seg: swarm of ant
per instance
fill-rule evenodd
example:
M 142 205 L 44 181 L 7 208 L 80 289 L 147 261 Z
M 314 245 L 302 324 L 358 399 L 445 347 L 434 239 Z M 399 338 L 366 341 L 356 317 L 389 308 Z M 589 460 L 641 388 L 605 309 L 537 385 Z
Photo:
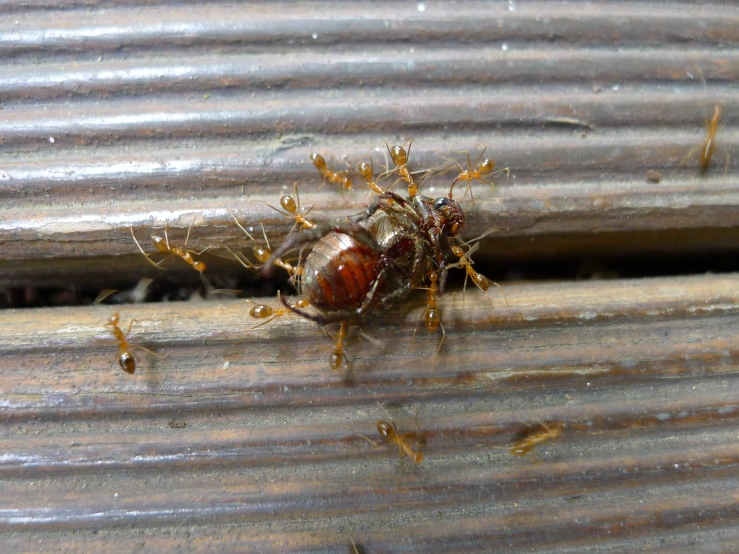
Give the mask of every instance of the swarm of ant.
M 437 299 L 445 290 L 449 270 L 460 267 L 484 293 L 491 283 L 486 277 L 474 270 L 471 256 L 478 246 L 463 242 L 459 236 L 465 225 L 465 212 L 453 196 L 455 184 L 477 180 L 484 183 L 495 171 L 495 160 L 484 158 L 484 148 L 474 165 L 467 154 L 467 170 L 455 162 L 459 172 L 449 186 L 448 194 L 435 198 L 421 196 L 419 174 L 427 175 L 430 171 L 414 172 L 409 168 L 410 142 L 407 147 L 400 146 L 386 147 L 393 165 L 376 177 L 373 163 L 359 162 L 357 171 L 362 180 L 376 195 L 361 212 L 344 219 L 318 224 L 308 219 L 308 212 L 303 213 L 296 184 L 293 195 L 284 194 L 275 210 L 295 220 L 295 226 L 282 244 L 273 251 L 262 227 L 263 245 L 232 215 L 235 223 L 253 244 L 251 251 L 253 258 L 224 247 L 242 265 L 268 276 L 278 267 L 286 272 L 300 298 L 292 304 L 284 293 L 277 293 L 282 309 L 256 303 L 248 313 L 253 318 L 263 320 L 255 329 L 290 314 L 312 321 L 324 328 L 337 323 L 338 328 L 332 337 L 334 348 L 329 360 L 330 367 L 335 370 L 349 364 L 344 348 L 351 326 L 359 328 L 365 318 L 396 305 L 417 290 L 426 290 L 426 307 L 422 317 L 428 332 L 442 330 L 441 344 L 445 335 Z M 131 229 L 132 237 L 138 249 L 152 265 L 161 270 L 166 259 L 177 257 L 202 274 L 206 269 L 205 263 L 195 258 L 211 248 L 198 252 L 187 249 L 192 223 L 183 246 L 171 245 L 166 227 L 162 236 L 152 235 L 152 244 L 162 258 L 155 261 L 146 253 Z M 325 181 L 349 190 L 355 180 L 352 170 L 333 170 L 321 154 L 313 153 L 309 158 Z M 407 197 L 382 187 L 380 182 L 393 177 L 407 186 Z M 307 252 L 305 259 L 294 264 L 287 261 L 287 256 L 294 251 Z
M 470 247 L 458 237 L 465 224 L 464 212 L 453 196 L 455 184 L 462 181 L 480 180 L 495 169 L 495 161 L 487 158 L 461 171 L 451 183 L 448 194 L 434 199 L 419 194 L 420 183 L 416 174 L 409 169 L 409 150 L 401 146 L 387 147 L 394 166 L 376 179 L 373 163 L 359 162 L 357 171 L 369 189 L 377 194 L 361 212 L 344 219 L 318 225 L 308 220 L 301 211 L 298 197 L 283 196 L 280 203 L 285 213 L 295 219 L 301 231 L 292 234 L 266 259 L 257 255 L 263 275 L 269 275 L 275 266 L 285 269 L 296 286 L 300 300 L 292 305 L 284 294 L 279 299 L 289 312 L 314 322 L 323 327 L 339 323 L 329 364 L 335 370 L 348 362 L 344 348 L 350 325 L 360 326 L 363 319 L 397 304 L 419 288 L 427 291 L 426 307 L 423 317 L 428 332 L 442 328 L 442 341 L 445 335 L 437 302 L 445 287 L 449 269 L 462 268 L 481 290 L 487 291 L 489 280 L 473 269 L 470 256 L 476 247 Z M 328 182 L 350 187 L 353 181 L 349 171 L 333 171 L 320 154 L 311 154 L 310 159 Z M 408 197 L 380 187 L 380 180 L 394 175 L 407 186 Z M 295 267 L 285 263 L 284 258 L 290 252 L 301 250 L 311 246 L 304 262 Z
M 407 147 L 397 146 L 386 148 L 394 166 L 376 176 L 373 162 L 360 162 L 357 167 L 358 176 L 376 195 L 361 212 L 344 219 L 318 224 L 308 219 L 308 211 L 302 210 L 296 184 L 292 195 L 284 194 L 275 210 L 296 221 L 293 229 L 282 244 L 273 250 L 262 226 L 263 244 L 232 215 L 233 220 L 253 245 L 249 255 L 223 247 L 239 264 L 268 276 L 277 268 L 286 272 L 298 295 L 297 301 L 290 301 L 287 295 L 278 292 L 279 308 L 250 301 L 249 316 L 260 321 L 253 328 L 260 328 L 288 314 L 312 321 L 325 329 L 335 345 L 328 361 L 333 370 L 349 365 L 345 347 L 352 326 L 360 327 L 366 318 L 397 304 L 417 289 L 426 291 L 426 305 L 422 318 L 429 333 L 442 329 L 440 348 L 445 334 L 437 298 L 443 293 L 450 269 L 460 268 L 485 293 L 491 282 L 474 268 L 471 257 L 480 243 L 471 245 L 458 238 L 465 225 L 465 212 L 453 196 L 455 185 L 462 182 L 482 181 L 494 172 L 495 162 L 482 153 L 474 165 L 467 155 L 467 170 L 458 163 L 459 172 L 451 182 L 447 195 L 433 198 L 420 195 L 419 173 L 409 169 L 410 142 Z M 150 238 L 159 260 L 146 253 L 131 228 L 132 238 L 137 248 L 150 264 L 161 270 L 169 258 L 178 258 L 202 275 L 207 265 L 197 258 L 213 246 L 197 252 L 187 248 L 194 219 L 182 246 L 171 244 L 166 227 L 162 236 L 154 235 Z M 377 421 L 377 429 L 382 441 L 396 444 L 401 454 L 418 464 L 424 455 L 410 445 L 411 434 L 399 432 L 394 421 Z M 134 345 L 127 340 L 133 321 L 125 334 L 118 325 L 120 315 L 114 314 L 108 324 L 119 347 L 119 364 L 128 374 L 135 371 Z M 349 190 L 356 180 L 353 170 L 333 170 L 322 155 L 315 153 L 309 157 L 325 181 Z M 407 198 L 382 186 L 381 181 L 394 177 L 408 188 Z M 300 254 L 296 263 L 291 263 L 288 256 L 297 250 Z M 335 324 L 339 325 L 333 335 L 325 328 Z

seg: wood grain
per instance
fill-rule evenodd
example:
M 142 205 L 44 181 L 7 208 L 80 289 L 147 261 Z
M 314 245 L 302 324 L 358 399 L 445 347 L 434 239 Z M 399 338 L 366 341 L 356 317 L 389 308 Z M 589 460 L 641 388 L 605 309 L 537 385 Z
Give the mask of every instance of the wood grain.
M 181 2 L 177 0 L 0 0 L 0 305 L 29 305 L 55 287 L 79 304 L 102 288 L 127 288 L 146 274 L 174 290 L 197 288 L 201 277 L 182 264 L 155 271 L 135 248 L 131 230 L 148 250 L 149 236 L 168 227 L 173 244 L 181 244 L 192 222 L 190 248 L 252 246 L 231 219 L 265 230 L 273 244 L 279 244 L 293 224 L 270 208 L 297 181 L 304 205 L 317 222 L 358 212 L 369 200 L 360 181 L 345 194 L 322 184 L 308 156 L 319 151 L 338 169 L 371 159 L 382 170 L 387 145 L 412 143 L 411 169 L 437 169 L 423 184 L 424 195 L 446 195 L 455 173 L 483 150 L 511 173 L 474 186 L 464 200 L 467 239 L 489 231 L 474 260 L 504 277 L 507 304 L 499 292 L 460 291 L 441 300 L 446 339 L 419 326 L 424 297 L 367 321 L 346 345 L 352 367 L 336 373 L 327 368 L 332 343 L 320 328 L 290 316 L 255 330 L 246 304 L 223 300 L 0 311 L 0 542 L 12 552 L 355 552 L 433 552 L 660 552 L 735 551 L 739 542 L 737 413 L 739 196 L 738 161 L 739 9 L 727 3 L 649 2 L 375 2 Z M 133 377 L 120 371 L 106 321 L 114 311 L 135 322 L 130 339 L 156 352 L 137 351 L 139 369 Z M 423 464 L 400 460 L 397 446 L 380 442 L 375 422 L 392 417 L 403 434 L 419 426 Z M 723 110 L 713 163 L 705 175 L 687 154 L 704 140 L 706 120 L 716 104 Z M 284 286 L 271 281 L 260 290 L 247 271 L 223 256 L 209 256 L 207 279 L 243 279 L 248 294 Z M 516 439 L 546 422 L 563 424 L 561 435 L 522 458 L 509 453 Z M 553 269 L 568 260 L 574 265 L 603 262 L 603 275 L 671 275 L 663 278 L 586 281 Z M 521 272 L 515 264 L 544 265 L 543 271 Z M 684 260 L 677 270 L 665 260 Z
M 512 550 L 565 542 L 592 547 L 606 531 L 612 540 L 637 544 L 658 531 L 668 537 L 693 525 L 717 537 L 736 512 L 736 468 L 739 452 L 735 431 L 739 402 L 733 381 L 739 359 L 736 347 L 739 277 L 729 276 L 506 286 L 509 307 L 498 297 L 494 312 L 477 291 L 444 299 L 442 306 L 447 334 L 438 357 L 434 353 L 440 337 L 414 331 L 423 306 L 369 323 L 366 329 L 382 347 L 361 339 L 350 342 L 351 373 L 328 370 L 331 345 L 315 325 L 290 317 L 252 331 L 242 302 L 119 306 L 123 322 L 137 318 L 130 339 L 155 350 L 162 358 L 140 353 L 138 374 L 129 377 L 116 366 L 116 347 L 95 342 L 108 336 L 103 326 L 114 307 L 66 308 L 1 312 L 0 379 L 3 447 L 0 528 L 22 550 L 41 536 L 47 547 L 60 548 L 70 540 L 91 550 L 141 541 L 143 551 L 187 545 L 198 551 L 215 539 L 224 548 L 346 551 L 350 532 L 369 551 L 485 550 L 487 541 L 505 539 Z M 413 431 L 415 413 L 425 441 L 423 464 L 400 463 L 397 448 L 380 442 L 373 422 L 387 418 L 375 401 L 388 408 L 402 431 Z M 520 460 L 507 452 L 516 434 L 543 420 L 565 423 L 561 437 Z

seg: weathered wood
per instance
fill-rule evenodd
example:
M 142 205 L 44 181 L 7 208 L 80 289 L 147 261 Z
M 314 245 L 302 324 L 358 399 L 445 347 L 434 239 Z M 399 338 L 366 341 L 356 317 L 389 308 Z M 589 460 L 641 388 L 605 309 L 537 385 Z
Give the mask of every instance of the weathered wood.
M 507 286 L 508 308 L 498 296 L 494 312 L 475 290 L 442 301 L 447 336 L 437 357 L 438 338 L 421 329 L 413 335 L 422 307 L 370 323 L 366 329 L 383 347 L 360 340 L 350 342 L 351 374 L 328 370 L 329 343 L 315 325 L 290 317 L 252 331 L 245 305 L 232 302 L 1 311 L 0 407 L 4 455 L 0 464 L 0 529 L 20 548 L 31 548 L 31 538 L 58 549 L 73 540 L 104 551 L 113 532 L 118 546 L 137 539 L 126 528 L 143 530 L 144 551 L 217 539 L 224 547 L 287 550 L 346 548 L 349 532 L 370 551 L 442 551 L 455 548 L 483 549 L 488 540 L 505 540 L 511 550 L 566 543 L 592 546 L 603 533 L 634 545 L 658 532 L 669 536 L 695 524 L 717 540 L 725 523 L 736 516 L 736 470 L 739 454 L 735 433 L 739 402 L 734 381 L 739 361 L 736 348 L 739 276 Z M 359 434 L 378 440 L 374 421 L 387 418 L 375 401 L 389 408 L 402 432 L 413 430 L 415 413 L 426 443 L 422 465 L 399 464 L 397 447 L 366 442 Z M 154 349 L 162 358 L 140 353 L 138 374 L 129 377 L 116 366 L 116 346 L 95 342 L 108 337 L 104 324 L 112 311 L 121 311 L 123 325 L 136 317 L 130 340 Z M 565 423 L 561 437 L 520 460 L 507 452 L 516 434 L 541 420 Z M 183 525 L 192 532 L 188 538 L 178 536 Z M 70 526 L 82 535 L 71 539 Z
M 368 322 L 347 344 L 352 371 L 330 372 L 331 342 L 318 327 L 292 317 L 255 330 L 246 306 L 227 301 L 0 311 L 0 541 L 6 551 L 169 551 L 352 552 L 352 536 L 361 552 L 552 552 L 737 550 L 738 276 L 732 273 L 678 278 L 505 284 L 509 305 L 493 290 L 495 311 L 476 289 L 442 299 L 446 340 L 419 327 L 423 300 Z M 362 209 L 368 200 L 361 182 L 348 194 L 323 186 L 307 155 L 318 150 L 337 168 L 371 159 L 383 170 L 385 147 L 414 139 L 410 166 L 421 169 L 474 159 L 483 148 L 512 173 L 473 187 L 474 202 L 465 197 L 467 239 L 491 230 L 474 259 L 516 279 L 515 263 L 597 262 L 618 256 L 653 256 L 656 276 L 666 255 L 720 256 L 727 261 L 680 271 L 739 270 L 732 257 L 739 248 L 738 8 L 725 4 L 591 2 L 564 5 L 545 2 L 365 3 L 185 3 L 168 0 L 0 0 L 0 303 L 15 295 L 34 297 L 43 286 L 96 290 L 132 286 L 144 273 L 183 288 L 200 285 L 200 276 L 176 260 L 162 273 L 147 264 L 131 239 L 131 227 L 147 250 L 150 235 L 168 225 L 173 244 L 181 244 L 194 216 L 190 247 L 250 247 L 230 216 L 255 227 L 262 221 L 273 245 L 284 239 L 292 224 L 268 207 L 297 182 L 313 219 L 327 221 Z M 163 357 L 140 352 L 135 376 L 120 371 L 105 323 L 113 312 L 138 320 L 130 336 Z M 375 421 L 388 418 L 376 401 L 389 411 L 401 432 L 422 431 L 424 463 L 399 462 L 398 446 L 380 443 Z M 705 123 L 715 104 L 723 109 L 712 167 L 700 176 L 696 156 L 680 163 L 705 138 Z M 509 454 L 515 440 L 548 422 L 562 434 L 523 458 Z M 244 272 L 232 260 L 211 255 L 206 276 L 214 282 Z M 428 195 L 446 195 L 456 169 L 430 176 L 421 189 Z
M 113 255 L 117 271 L 136 263 L 128 225 L 144 236 L 167 223 L 183 233 L 195 215 L 194 245 L 245 245 L 225 210 L 231 209 L 252 226 L 264 221 L 274 242 L 282 240 L 292 225 L 267 208 L 291 182 L 298 181 L 318 220 L 328 220 L 358 210 L 366 201 L 361 183 L 354 193 L 340 196 L 327 189 L 314 193 L 321 181 L 307 157 L 315 149 L 352 165 L 369 158 L 382 165 L 384 145 L 414 140 L 412 166 L 419 168 L 436 167 L 453 159 L 464 163 L 463 149 L 475 156 L 484 147 L 512 176 L 497 176 L 498 190 L 476 186 L 474 205 L 469 204 L 468 237 L 496 228 L 499 236 L 523 239 L 554 234 L 573 238 L 572 245 L 605 233 L 638 233 L 628 253 L 643 253 L 650 232 L 694 230 L 697 246 L 710 249 L 715 231 L 739 227 L 736 167 L 737 133 L 739 59 L 734 51 L 736 8 L 729 6 L 644 6 L 607 3 L 572 13 L 545 4 L 506 7 L 479 2 L 418 11 L 417 6 L 378 5 L 369 15 L 360 5 L 283 6 L 257 5 L 182 6 L 156 3 L 97 10 L 21 11 L 25 3 L 6 2 L 0 7 L 14 14 L 0 23 L 0 50 L 8 53 L 0 68 L 0 92 L 6 100 L 0 122 L 0 197 L 8 209 L 0 222 L 0 283 L 14 284 L 33 276 L 40 260 L 51 260 L 82 282 L 96 264 Z M 714 104 L 724 107 L 713 167 L 706 176 L 697 175 L 695 158 L 675 172 L 688 151 L 703 140 L 705 122 Z M 449 186 L 449 172 L 425 183 L 424 192 L 434 195 Z M 662 183 L 644 183 L 647 170 L 660 170 Z M 337 41 L 343 46 L 325 56 L 327 45 Z M 56 285 L 42 271 L 36 282 Z M 722 248 L 737 248 L 736 239 L 722 244 Z

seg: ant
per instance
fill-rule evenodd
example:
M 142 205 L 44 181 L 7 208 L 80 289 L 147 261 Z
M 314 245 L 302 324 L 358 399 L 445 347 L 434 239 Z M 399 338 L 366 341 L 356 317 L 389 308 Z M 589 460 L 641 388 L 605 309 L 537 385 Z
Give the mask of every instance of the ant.
M 344 321 L 341 321 L 339 329 L 335 338 L 333 338 L 334 342 L 334 350 L 330 358 L 330 366 L 332 370 L 338 370 L 341 366 L 342 360 L 348 361 L 344 352 L 344 345 L 347 335 L 348 322 Z M 305 299 L 300 302 L 304 302 L 304 306 L 296 306 L 299 307 L 304 307 L 308 305 L 308 303 Z
M 517 456 L 524 456 L 530 452 L 537 445 L 544 442 L 557 439 L 561 434 L 564 424 L 560 422 L 555 422 L 548 424 L 542 421 L 534 430 L 524 433 L 517 438 L 510 450 L 510 454 Z
M 470 278 L 473 282 L 483 293 L 487 293 L 490 284 L 494 285 L 500 289 L 508 306 L 508 301 L 502 286 L 495 282 L 490 280 L 482 274 L 475 271 L 472 266 L 474 262 L 471 260 L 471 256 L 479 247 L 479 241 L 469 249 L 466 253 L 462 245 L 455 245 L 451 246 L 451 250 L 454 255 L 459 257 L 459 261 L 449 265 L 448 268 L 462 267 L 466 271 L 465 280 L 462 291 L 466 290 L 466 286 L 467 278 Z
M 370 159 L 370 163 L 368 164 L 365 162 L 359 162 L 357 169 L 360 174 L 363 178 L 370 189 L 378 194 L 384 194 L 385 191 L 380 187 L 374 179 L 374 171 L 372 159 Z
M 464 170 L 458 162 L 453 162 L 459 167 L 460 172 L 451 184 L 451 189 L 459 181 L 467 181 L 469 190 L 471 195 L 471 187 L 472 181 L 476 180 L 484 184 L 488 183 L 482 177 L 490 172 L 497 173 L 505 172 L 509 175 L 511 170 L 507 167 L 494 172 L 496 165 L 495 159 L 489 158 L 481 159 L 488 147 L 484 147 L 474 165 L 471 162 L 469 152 L 466 153 L 467 157 L 467 163 L 468 169 Z M 490 182 L 491 186 L 494 183 Z
M 390 423 L 386 421 L 377 421 L 377 428 L 380 435 L 385 439 L 393 442 L 397 444 L 400 452 L 401 458 L 405 455 L 409 457 L 414 463 L 421 463 L 424 456 L 422 452 L 414 451 L 406 438 L 412 434 L 400 434 L 397 430 L 395 422 L 391 420 Z
M 702 145 L 697 145 L 692 148 L 679 164 L 676 171 L 700 148 L 701 152 L 699 166 L 701 174 L 705 174 L 708 170 L 714 154 L 715 146 L 715 140 L 721 117 L 722 111 L 719 105 L 714 105 L 711 117 L 705 122 L 706 128 L 706 136 Z M 706 83 L 700 68 L 696 68 L 703 83 L 704 90 L 706 87 Z M 726 153 L 726 161 L 725 174 L 728 169 L 730 159 L 727 151 Z
M 232 212 L 231 215 L 237 225 L 247 237 L 255 243 L 251 250 L 259 263 L 263 264 L 271 257 L 272 252 L 263 224 L 261 224 L 262 234 L 266 243 L 266 247 L 260 245 L 249 232 L 239 222 Z M 298 276 L 302 270 L 299 264 L 294 266 L 277 257 L 272 263 L 283 269 L 289 274 L 291 278 Z M 256 268 L 262 266 L 257 266 L 243 256 L 224 245 L 227 250 L 234 256 L 239 263 L 248 269 Z
M 351 190 L 352 186 L 352 180 L 349 172 L 345 170 L 337 171 L 332 171 L 327 167 L 327 163 L 323 156 L 317 153 L 310 154 L 310 158 L 316 168 L 324 177 L 328 181 L 335 184 L 339 184 L 342 188 L 342 190 Z
M 701 174 L 705 174 L 708 170 L 714 154 L 715 146 L 715 139 L 718 129 L 722 112 L 719 106 L 715 104 L 710 120 L 706 121 L 707 132 L 706 137 L 702 145 L 695 145 L 681 161 L 675 171 L 681 167 L 700 147 L 701 151 L 699 165 Z M 729 156 L 727 151 L 726 156 L 726 171 L 728 170 Z
M 399 433 L 396 425 L 392 417 L 380 403 L 376 401 L 381 410 L 388 416 L 390 422 L 383 420 L 378 420 L 376 424 L 377 429 L 383 440 L 393 442 L 398 446 L 401 460 L 404 456 L 408 456 L 414 463 L 421 463 L 424 457 L 422 452 L 414 450 L 410 444 L 408 439 L 412 437 L 419 438 L 418 426 L 417 419 L 418 415 L 416 414 L 416 433 Z M 365 436 L 360 434 L 361 437 L 376 446 L 377 443 Z
M 162 254 L 175 255 L 191 266 L 197 271 L 201 273 L 207 269 L 206 264 L 201 261 L 197 261 L 193 259 L 192 254 L 198 255 L 202 254 L 211 248 L 210 246 L 199 252 L 186 249 L 192 227 L 194 223 L 195 217 L 193 219 L 188 230 L 185 242 L 183 247 L 175 246 L 171 246 L 168 239 L 167 230 L 166 225 L 164 231 L 164 238 L 157 235 L 152 235 L 151 239 L 154 246 L 157 251 Z M 151 264 L 159 269 L 165 269 L 160 266 L 169 256 L 164 258 L 158 262 L 154 262 L 145 252 L 136 238 L 132 227 L 130 227 L 132 237 L 138 248 L 147 260 Z
M 426 308 L 422 316 L 425 322 L 425 327 L 430 334 L 441 327 L 442 331 L 442 337 L 437 349 L 437 353 L 439 352 L 446 335 L 444 327 L 441 321 L 440 311 L 437 306 L 437 297 L 439 290 L 438 279 L 438 275 L 436 271 L 431 271 L 428 275 L 429 285 L 426 290 L 427 290 Z
M 408 152 L 402 146 L 395 146 L 391 148 L 386 145 L 388 152 L 396 167 L 396 169 L 402 180 L 408 184 L 408 193 L 410 198 L 415 197 L 418 193 L 418 186 L 412 174 L 408 168 L 408 161 L 412 144 L 412 139 L 408 145 Z
M 279 213 L 285 216 L 291 217 L 295 219 L 295 225 L 301 225 L 301 229 L 313 229 L 317 225 L 304 217 L 311 211 L 312 207 L 307 210 L 304 215 L 301 211 L 301 207 L 297 184 L 296 181 L 293 186 L 295 197 L 285 194 L 282 195 L 280 199 L 280 206 L 286 211 L 284 212 L 267 203 L 267 205 Z
M 284 315 L 293 313 L 293 308 L 305 308 L 309 306 L 308 300 L 302 299 L 298 300 L 295 304 L 288 307 L 273 308 L 272 306 L 256 303 L 248 299 L 247 301 L 255 306 L 250 310 L 249 314 L 252 318 L 259 319 L 265 319 L 267 320 L 253 327 L 252 330 L 267 324 L 273 321 L 275 322 Z M 281 293 L 278 290 L 277 297 L 279 302 Z
M 110 317 L 106 326 L 111 327 L 111 332 L 117 341 L 119 349 L 118 361 L 121 369 L 130 374 L 134 374 L 136 369 L 136 361 L 133 352 L 133 346 L 144 350 L 157 357 L 157 354 L 142 346 L 129 343 L 127 339 L 133 324 L 137 320 L 131 319 L 127 332 L 124 334 L 119 326 L 120 317 L 118 312 Z
M 715 136 L 717 132 L 719 123 L 721 116 L 721 110 L 719 106 L 715 104 L 713 111 L 712 116 L 707 125 L 707 135 L 701 152 L 700 163 L 701 172 L 704 173 L 708 170 L 714 152 L 715 142 Z M 727 156 L 727 165 L 728 163 L 728 154 Z

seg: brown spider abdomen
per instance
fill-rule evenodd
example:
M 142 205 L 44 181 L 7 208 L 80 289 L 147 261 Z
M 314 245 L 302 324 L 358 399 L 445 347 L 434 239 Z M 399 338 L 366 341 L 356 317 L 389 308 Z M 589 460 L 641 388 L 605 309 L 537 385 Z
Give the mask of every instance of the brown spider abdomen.
M 381 253 L 360 242 L 353 237 L 342 233 L 330 232 L 322 237 L 313 247 L 305 262 L 301 282 L 302 294 L 316 308 L 323 311 L 335 311 L 348 310 L 360 307 L 368 294 L 377 275 Z

